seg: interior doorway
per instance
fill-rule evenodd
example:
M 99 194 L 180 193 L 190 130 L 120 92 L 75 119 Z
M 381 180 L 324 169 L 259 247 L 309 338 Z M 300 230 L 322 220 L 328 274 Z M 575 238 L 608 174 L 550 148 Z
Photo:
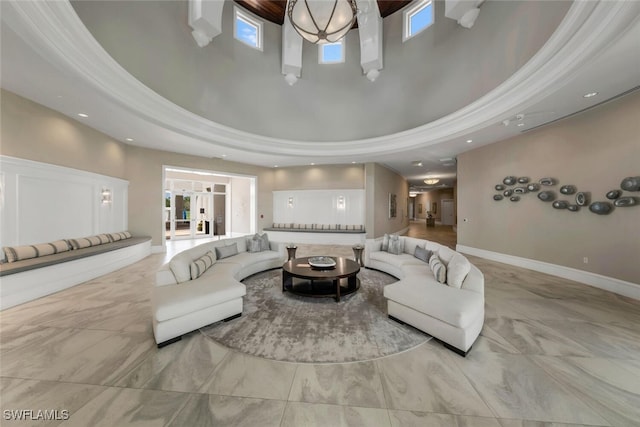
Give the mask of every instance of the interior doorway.
M 165 166 L 163 180 L 164 184 L 163 221 L 166 240 L 173 240 L 207 238 L 221 238 L 254 233 L 256 228 L 256 213 L 255 177 L 228 175 L 214 172 L 189 170 Z
M 455 225 L 454 203 L 454 199 L 441 199 L 441 223 L 444 225 Z

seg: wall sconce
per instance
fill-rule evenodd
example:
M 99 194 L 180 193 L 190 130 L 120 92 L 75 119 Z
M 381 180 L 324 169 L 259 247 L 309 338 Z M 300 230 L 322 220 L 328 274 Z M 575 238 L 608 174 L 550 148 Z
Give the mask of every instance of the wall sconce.
M 293 197 L 289 197 L 288 200 L 288 207 L 291 208 L 293 207 Z
M 199 212 L 200 214 L 204 214 L 205 212 L 205 208 L 200 208 Z
M 344 196 L 339 196 L 337 200 L 337 207 L 340 211 L 341 210 L 345 209 L 345 200 Z
M 101 191 L 101 202 L 103 205 L 110 204 L 112 201 L 112 194 L 111 190 L 107 188 L 103 188 Z

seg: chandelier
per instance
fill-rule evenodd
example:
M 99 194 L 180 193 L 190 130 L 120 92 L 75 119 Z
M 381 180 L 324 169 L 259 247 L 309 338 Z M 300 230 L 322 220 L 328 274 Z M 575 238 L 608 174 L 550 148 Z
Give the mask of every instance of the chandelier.
M 424 183 L 428 185 L 433 185 L 437 184 L 440 180 L 436 178 L 429 178 L 424 180 Z
M 295 30 L 305 39 L 315 44 L 334 43 L 343 38 L 355 22 L 357 10 L 355 0 L 289 0 L 287 13 L 290 21 Z

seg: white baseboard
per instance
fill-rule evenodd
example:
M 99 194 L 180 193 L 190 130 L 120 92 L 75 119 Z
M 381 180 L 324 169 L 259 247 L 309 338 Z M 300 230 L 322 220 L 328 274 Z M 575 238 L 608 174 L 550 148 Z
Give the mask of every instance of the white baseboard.
M 457 245 L 455 249 L 459 252 L 499 262 L 524 268 L 560 277 L 578 282 L 601 289 L 613 292 L 624 296 L 640 300 L 640 284 L 625 281 L 618 279 L 568 267 L 501 253 L 461 245 Z

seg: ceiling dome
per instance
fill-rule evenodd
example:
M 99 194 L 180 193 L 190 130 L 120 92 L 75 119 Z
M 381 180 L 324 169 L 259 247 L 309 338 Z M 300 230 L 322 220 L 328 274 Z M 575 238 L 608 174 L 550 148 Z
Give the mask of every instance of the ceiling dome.
M 253 134 L 285 140 L 321 142 L 351 141 L 390 135 L 413 129 L 451 114 L 493 90 L 525 64 L 542 46 L 560 23 L 571 3 L 565 2 L 526 2 L 516 1 L 484 2 L 480 16 L 471 30 L 464 29 L 453 20 L 444 17 L 444 2 L 435 2 L 435 24 L 418 37 L 402 42 L 402 12 L 393 13 L 384 19 L 384 67 L 373 84 L 363 76 L 360 64 L 358 30 L 351 30 L 345 39 L 346 59 L 344 64 L 318 65 L 317 46 L 304 42 L 302 76 L 295 86 L 289 87 L 281 74 L 281 26 L 270 22 L 264 23 L 264 48 L 262 52 L 247 47 L 233 38 L 233 2 L 224 3 L 222 33 L 204 48 L 197 47 L 187 23 L 187 2 L 127 2 L 95 1 L 72 3 L 77 14 L 94 37 L 119 64 L 147 87 L 186 110 L 219 124 Z

